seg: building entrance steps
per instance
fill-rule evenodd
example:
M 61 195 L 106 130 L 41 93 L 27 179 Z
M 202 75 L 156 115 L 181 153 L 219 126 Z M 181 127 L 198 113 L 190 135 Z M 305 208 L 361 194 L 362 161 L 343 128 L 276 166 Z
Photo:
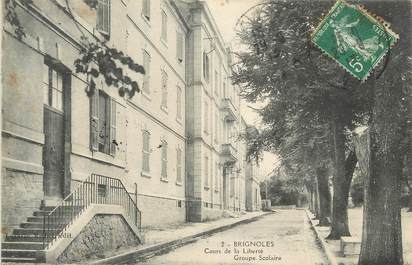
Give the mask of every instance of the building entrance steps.
M 53 207 L 41 206 L 37 211 L 33 212 L 33 216 L 27 218 L 26 222 L 21 223 L 19 228 L 14 229 L 12 234 L 6 236 L 5 240 L 2 244 L 2 250 L 1 252 L 2 262 L 16 262 L 33 263 L 43 261 L 40 251 L 44 249 L 44 244 L 49 241 L 44 235 L 43 225 L 44 217 L 42 216 L 49 214 Z

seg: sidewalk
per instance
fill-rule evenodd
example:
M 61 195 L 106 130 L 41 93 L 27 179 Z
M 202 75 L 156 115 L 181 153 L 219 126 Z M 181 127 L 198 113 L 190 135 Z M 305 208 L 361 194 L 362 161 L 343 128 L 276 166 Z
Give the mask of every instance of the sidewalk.
M 203 223 L 185 223 L 157 228 L 144 229 L 143 232 L 145 240 L 145 244 L 121 254 L 115 253 L 110 257 L 90 262 L 90 264 L 118 264 L 130 260 L 137 260 L 143 258 L 147 258 L 154 255 L 189 243 L 195 241 L 202 236 L 208 235 L 225 230 L 237 225 L 255 221 L 260 217 L 271 213 L 263 212 L 249 212 L 238 217 L 230 217 Z
M 330 226 L 323 227 L 315 226 L 318 224 L 318 220 L 311 220 L 315 217 L 312 213 L 306 210 L 307 213 L 313 228 L 331 264 L 332 265 L 357 265 L 359 255 L 354 255 L 345 257 L 341 254 L 340 247 L 340 240 L 330 240 L 325 238 L 329 235 L 330 230 Z M 402 210 L 402 222 L 403 252 L 405 265 L 412 264 L 412 233 L 409 232 L 412 231 L 412 213 Z M 362 208 L 354 208 L 348 209 L 349 227 L 352 236 L 361 239 L 362 233 Z

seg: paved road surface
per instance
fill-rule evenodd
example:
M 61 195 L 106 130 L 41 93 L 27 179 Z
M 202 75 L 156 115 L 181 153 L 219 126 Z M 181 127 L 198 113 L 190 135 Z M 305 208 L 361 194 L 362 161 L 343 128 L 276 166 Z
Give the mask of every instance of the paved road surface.
M 202 238 L 193 243 L 176 249 L 165 254 L 156 256 L 135 264 L 166 265 L 179 265 L 212 264 L 220 265 L 225 264 L 264 264 L 287 265 L 291 264 L 295 265 L 328 264 L 326 259 L 316 241 L 315 236 L 309 225 L 305 212 L 302 210 L 281 210 L 273 214 L 268 215 L 254 222 L 237 226 L 229 230 L 208 237 Z M 227 249 L 231 253 L 224 253 Z

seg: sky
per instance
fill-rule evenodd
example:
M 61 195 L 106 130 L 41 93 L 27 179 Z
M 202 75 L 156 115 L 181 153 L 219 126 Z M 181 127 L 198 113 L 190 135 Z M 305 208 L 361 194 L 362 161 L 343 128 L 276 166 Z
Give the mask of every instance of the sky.
M 239 17 L 252 7 L 261 2 L 261 0 L 206 0 L 208 5 L 225 42 L 229 44 L 233 47 L 236 47 L 235 29 L 234 29 Z M 241 107 L 241 113 L 246 122 L 251 125 L 259 125 L 260 121 L 259 117 L 253 110 L 249 108 L 246 102 L 242 100 Z M 261 179 L 263 180 L 266 175 L 271 172 L 274 167 L 278 163 L 275 155 L 266 152 L 263 160 L 261 164 L 262 170 L 262 174 Z

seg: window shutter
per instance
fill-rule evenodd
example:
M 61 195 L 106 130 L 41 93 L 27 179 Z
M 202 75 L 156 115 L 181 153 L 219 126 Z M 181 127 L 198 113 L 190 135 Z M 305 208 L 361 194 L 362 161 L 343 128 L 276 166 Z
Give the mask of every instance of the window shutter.
M 177 31 L 177 45 L 176 43 L 177 51 L 177 60 L 178 58 L 179 62 L 182 62 L 183 60 L 183 34 L 181 32 Z
M 167 155 L 167 151 L 168 145 L 166 141 L 162 141 L 162 157 L 161 166 L 162 164 L 161 171 L 161 177 L 163 178 L 167 178 L 167 159 L 168 161 Z
M 181 162 L 182 156 L 182 152 L 180 148 L 178 148 L 177 151 L 177 182 L 180 183 L 182 182 L 181 170 L 182 168 Z
M 91 150 L 94 151 L 98 151 L 98 141 L 99 133 L 98 135 L 99 121 L 99 112 L 98 114 L 99 108 L 98 104 L 99 100 L 99 90 L 96 89 L 93 94 L 90 98 L 90 140 Z
M 110 102 L 111 102 L 110 113 L 111 111 L 110 122 L 110 155 L 114 156 L 116 152 L 117 143 L 116 138 L 116 104 L 117 104 L 115 100 L 111 99 Z
M 143 13 L 142 11 L 143 15 L 147 18 L 146 19 L 150 21 L 150 0 L 143 0 Z
M 177 100 L 176 102 L 177 106 L 176 110 L 177 114 L 177 119 L 181 120 L 182 118 L 182 97 L 181 99 L 182 95 L 182 92 L 180 87 L 178 85 L 177 90 Z
M 110 33 L 110 5 L 109 0 L 98 0 L 97 11 L 97 29 L 103 33 L 108 34 Z
M 161 106 L 164 106 L 162 107 L 167 108 L 167 100 L 168 94 L 167 87 L 168 77 L 166 72 L 164 71 L 163 70 L 161 74 L 162 76 L 162 91 Z
M 143 66 L 145 70 L 145 73 L 143 83 L 143 90 L 146 94 L 150 94 L 150 70 L 151 58 L 149 54 L 146 50 L 143 50 Z
M 164 41 L 167 41 L 167 15 L 163 9 L 161 13 L 162 19 L 161 36 Z

